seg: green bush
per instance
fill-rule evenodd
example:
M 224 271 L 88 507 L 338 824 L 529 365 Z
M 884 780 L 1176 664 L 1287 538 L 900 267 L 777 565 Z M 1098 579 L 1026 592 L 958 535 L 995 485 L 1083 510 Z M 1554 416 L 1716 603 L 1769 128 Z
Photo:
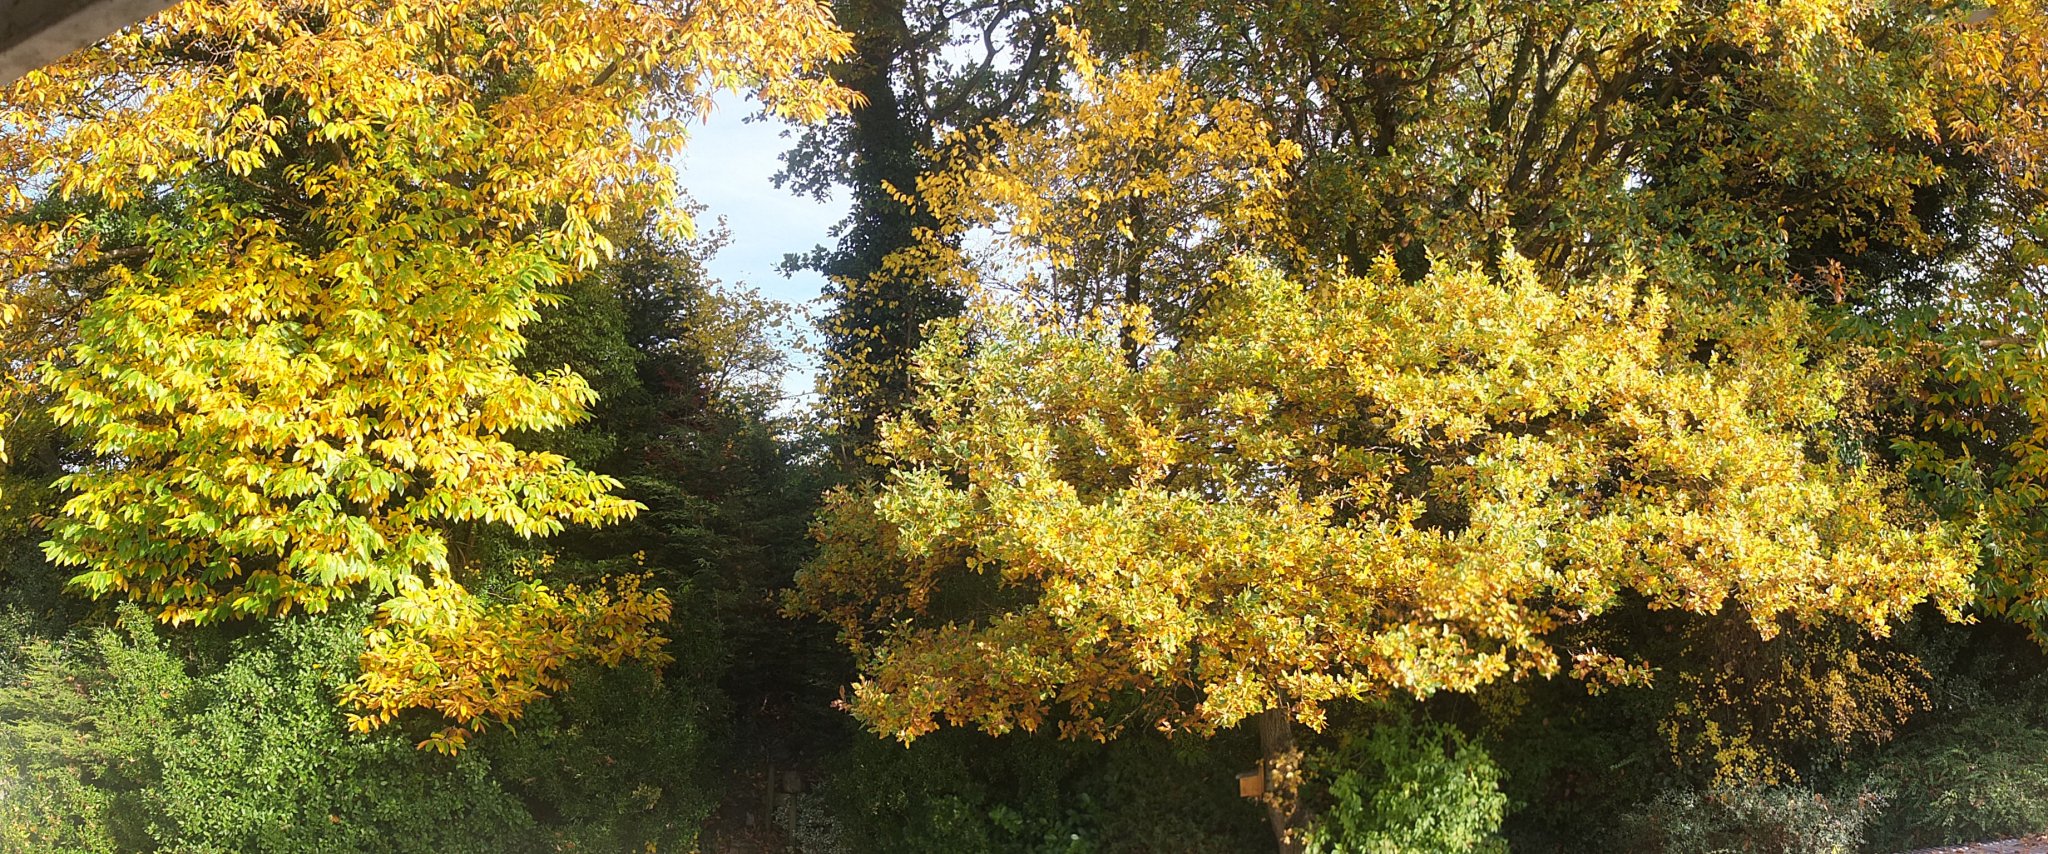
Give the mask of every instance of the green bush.
M 0 850 L 107 852 L 144 848 L 159 817 L 149 794 L 162 775 L 155 747 L 187 708 L 193 685 L 138 612 L 127 612 L 119 629 L 101 629 L 61 644 L 12 630 L 5 653 L 6 682 L 0 685 L 0 781 Z M 18 611 L 8 611 L 10 629 L 32 622 Z
M 720 740 L 725 712 L 714 693 L 685 678 L 693 661 L 679 653 L 671 679 L 658 679 L 646 668 L 590 666 L 573 673 L 571 687 L 561 696 L 534 704 L 513 731 L 487 733 L 475 751 L 489 762 L 493 778 L 533 812 L 551 851 L 692 851 L 701 827 L 714 808 L 719 794 L 714 776 L 714 744 Z
M 1326 781 L 1327 800 L 1306 842 L 1310 854 L 1396 854 L 1506 850 L 1498 835 L 1508 801 L 1500 789 L 1501 773 L 1488 754 L 1454 729 L 1439 725 L 1415 725 L 1404 722 L 1372 727 L 1362 736 L 1345 737 L 1336 750 L 1313 756 L 1308 763 L 1311 782 Z
M 2048 730 L 2030 722 L 2023 709 L 1993 707 L 1953 722 L 1938 722 L 1878 755 L 1865 786 L 1891 794 L 1890 807 L 1880 814 L 1872 829 L 1873 849 L 1898 850 L 2030 835 L 2048 831 Z
M 1033 852 L 1039 854 L 1080 854 L 1084 852 L 1168 852 L 1190 854 L 1256 851 L 1271 847 L 1271 836 L 1257 803 L 1236 797 L 1235 772 L 1248 763 L 1255 749 L 1239 732 L 1209 740 L 1169 739 L 1150 733 L 1133 733 L 1106 744 L 1065 741 L 1042 735 L 1014 734 L 996 738 L 965 730 L 941 730 L 907 746 L 873 737 L 862 738 L 836 760 L 821 794 L 838 828 L 838 843 L 845 851 L 896 854 L 975 852 Z
M 1628 842 L 1622 850 L 1679 854 L 1849 854 L 1859 849 L 1865 826 L 1880 805 L 1881 798 L 1867 793 L 1834 799 L 1798 786 L 1749 786 L 1704 791 L 1672 790 L 1663 793 L 1623 819 L 1623 833 Z
M 334 690 L 353 673 L 366 617 L 361 611 L 278 621 L 242 638 L 212 638 L 220 657 L 173 649 L 141 611 L 124 605 L 114 626 L 83 629 L 57 641 L 18 637 L 0 654 L 9 677 L 0 692 L 0 851 L 347 852 L 480 852 L 578 850 L 689 850 L 710 807 L 700 710 L 635 669 L 592 674 L 564 696 L 538 705 L 516 731 L 492 731 L 476 748 L 452 758 L 416 750 L 414 734 L 388 729 L 364 736 L 347 731 Z
M 9 851 L 491 851 L 534 832 L 525 810 L 490 779 L 488 766 L 473 757 L 451 761 L 422 755 L 395 732 L 363 737 L 346 733 L 331 689 L 348 674 L 359 645 L 361 616 L 294 620 L 237 642 L 225 664 L 194 677 L 139 610 L 125 605 L 115 626 L 83 630 L 59 641 L 33 640 L 13 650 L 22 677 L 0 688 L 0 764 L 20 789 L 0 802 Z

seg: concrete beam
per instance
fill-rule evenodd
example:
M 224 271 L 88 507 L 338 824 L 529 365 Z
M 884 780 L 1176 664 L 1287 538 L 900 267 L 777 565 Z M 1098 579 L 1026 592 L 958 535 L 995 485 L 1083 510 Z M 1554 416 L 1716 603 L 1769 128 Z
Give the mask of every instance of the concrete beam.
M 48 64 L 144 19 L 169 6 L 175 0 L 0 0 L 0 85 L 10 84 L 29 71 Z

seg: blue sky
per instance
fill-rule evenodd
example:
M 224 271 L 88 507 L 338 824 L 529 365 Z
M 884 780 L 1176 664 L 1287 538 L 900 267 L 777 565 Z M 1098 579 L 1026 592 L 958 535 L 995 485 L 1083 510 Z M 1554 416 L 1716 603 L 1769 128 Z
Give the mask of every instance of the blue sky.
M 756 288 L 766 297 L 804 305 L 818 298 L 824 280 L 812 272 L 786 278 L 775 269 L 787 253 L 800 253 L 830 241 L 828 230 L 844 216 L 846 206 L 842 198 L 825 204 L 774 187 L 770 178 L 780 167 L 779 156 L 794 140 L 781 134 L 789 127 L 778 121 L 744 121 L 757 110 L 752 101 L 724 94 L 706 123 L 693 131 L 681 163 L 683 188 L 707 208 L 699 217 L 699 232 L 707 231 L 722 217 L 732 242 L 707 264 L 710 273 L 722 282 Z M 794 395 L 809 394 L 816 366 L 801 361 L 784 382 L 785 390 Z

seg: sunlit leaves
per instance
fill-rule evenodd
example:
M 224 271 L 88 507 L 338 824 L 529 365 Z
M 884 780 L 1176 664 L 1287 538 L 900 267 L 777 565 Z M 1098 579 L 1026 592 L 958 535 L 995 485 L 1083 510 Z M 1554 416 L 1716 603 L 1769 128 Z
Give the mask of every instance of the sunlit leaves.
M 663 592 L 644 590 L 640 576 L 619 577 L 607 588 L 586 590 L 572 585 L 556 592 L 537 582 L 523 582 L 496 601 L 486 601 L 441 575 L 426 584 L 409 579 L 402 594 L 381 606 L 380 624 L 369 632 L 367 652 L 362 657 L 363 670 L 343 698 L 357 709 L 350 724 L 362 732 L 387 724 L 409 709 L 428 708 L 454 723 L 433 733 L 421 746 L 450 753 L 460 750 L 478 730 L 518 718 L 528 703 L 566 687 L 565 666 L 583 660 L 614 666 L 630 658 L 656 667 L 668 661 L 664 638 L 654 628 L 668 619 L 672 604 Z
M 1110 325 L 1041 323 L 995 303 L 942 333 L 921 353 L 919 406 L 884 432 L 888 479 L 835 494 L 821 523 L 822 555 L 800 580 L 799 605 L 835 620 L 866 659 L 852 707 L 876 729 L 910 739 L 946 721 L 999 731 L 1057 721 L 1070 732 L 1103 735 L 1128 722 L 1207 732 L 1275 707 L 1317 726 L 1329 700 L 1476 688 L 1498 678 L 1627 667 L 1595 650 L 1554 648 L 1554 632 L 1638 596 L 1655 608 L 1745 612 L 1759 633 L 1839 616 L 1879 634 L 1923 600 L 1954 610 L 1966 597 L 1971 551 L 1959 532 L 1914 512 L 1891 474 L 1836 458 L 1818 441 L 1844 390 L 1839 366 L 1809 349 L 1818 330 L 1798 303 L 1678 317 L 1642 273 L 1557 284 L 1511 255 L 1496 279 L 1475 268 L 1444 269 L 1407 283 L 1384 257 L 1370 276 L 1307 286 L 1241 263 L 1175 348 L 1132 367 Z
M 1141 56 L 1132 67 L 1111 73 L 1099 71 L 1082 34 L 1065 29 L 1077 69 L 1071 93 L 1047 93 L 1043 120 L 1027 127 L 1001 121 L 981 131 L 988 138 L 962 147 L 985 152 L 966 165 L 925 176 L 917 187 L 917 199 L 931 209 L 939 225 L 916 246 L 893 255 L 880 275 L 932 276 L 955 287 L 970 288 L 997 280 L 1012 281 L 1022 300 L 1075 318 L 1145 306 L 1156 318 L 1178 324 L 1232 254 L 1258 248 L 1273 250 L 1282 217 L 1282 183 L 1301 155 L 1298 145 L 1274 139 L 1274 129 L 1242 101 L 1206 98 L 1176 69 L 1147 69 Z M 983 270 L 1001 273 L 992 277 L 973 277 Z
M 13 387 L 54 398 L 52 416 L 81 435 L 94 456 L 60 481 L 69 493 L 45 550 L 86 594 L 139 599 L 170 622 L 204 622 L 325 609 L 344 596 L 420 591 L 422 582 L 470 570 L 449 546 L 451 528 L 490 524 L 529 537 L 628 518 L 638 507 L 614 494 L 619 484 L 556 455 L 516 448 L 507 435 L 568 425 L 585 418 L 596 394 L 568 369 L 520 371 L 524 328 L 560 287 L 613 254 L 602 229 L 662 216 L 680 228 L 672 159 L 717 89 L 750 89 L 778 114 L 809 120 L 846 106 L 848 95 L 820 74 L 847 46 L 821 3 L 390 0 L 377 2 L 193 0 L 22 80 L 0 102 L 0 167 L 9 219 L 0 228 L 0 277 L 26 284 L 85 281 L 74 296 L 76 335 L 8 370 Z M 625 605 L 596 617 L 592 598 L 541 593 L 525 606 L 462 618 L 496 627 L 498 658 L 468 662 L 473 680 L 544 684 L 558 657 L 641 655 L 622 635 L 593 639 L 590 619 L 645 634 L 667 609 L 659 593 L 618 593 Z M 531 690 L 455 708 L 426 699 L 445 686 L 426 680 L 384 707 L 431 706 L 462 720 L 511 714 Z M 454 637 L 421 624 L 399 648 L 453 655 Z M 569 651 L 548 652 L 526 636 L 551 632 Z

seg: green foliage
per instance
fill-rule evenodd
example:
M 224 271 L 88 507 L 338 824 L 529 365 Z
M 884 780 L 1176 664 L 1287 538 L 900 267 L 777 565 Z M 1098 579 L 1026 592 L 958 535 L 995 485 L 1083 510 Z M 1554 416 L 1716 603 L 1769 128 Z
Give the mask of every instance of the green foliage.
M 691 846 L 713 797 L 705 782 L 708 736 L 704 704 L 674 689 L 665 690 L 642 668 L 593 673 L 561 697 L 537 704 L 527 725 L 462 756 L 445 758 L 417 751 L 406 733 L 348 734 L 334 700 L 362 650 L 363 608 L 279 623 L 221 644 L 225 656 L 175 649 L 138 610 L 126 605 L 117 624 L 12 647 L 8 667 L 19 676 L 0 686 L 0 765 L 12 783 L 0 806 L 0 849 L 28 851 L 122 851 L 168 849 L 196 852 L 627 850 L 650 844 L 677 851 Z
M 1859 849 L 1865 826 L 1883 799 L 1869 793 L 1830 798 L 1803 787 L 1756 787 L 1666 791 L 1623 822 L 1629 838 L 1622 850 L 1662 852 L 1668 854 L 1851 854 Z
M 1872 827 L 1872 849 L 1890 851 L 2048 833 L 2048 726 L 2043 725 L 2044 708 L 2000 704 L 1955 719 L 1936 722 L 1876 757 L 1866 787 L 1888 794 L 1888 808 L 1879 813 Z
M 1657 724 L 1669 707 L 1650 689 L 1614 689 L 1592 698 L 1580 684 L 1529 681 L 1496 686 L 1474 697 L 1478 714 L 1470 716 L 1469 730 L 1482 739 L 1503 771 L 1502 789 L 1511 803 L 1502 831 L 1515 852 L 1580 852 L 1588 849 L 1588 841 L 1611 837 L 1616 816 L 1635 806 L 1647 794 L 1679 781 L 1658 736 Z
M 54 850 L 111 851 L 130 846 L 150 832 L 157 811 L 147 790 L 163 776 L 162 759 L 155 749 L 187 709 L 194 686 L 137 610 L 127 609 L 118 628 L 100 629 L 62 643 L 34 640 L 9 650 L 9 679 L 0 688 L 0 768 L 5 768 L 9 789 L 0 800 L 0 832 L 14 850 Z
M 194 680 L 184 719 L 162 732 L 154 748 L 164 772 L 150 796 L 160 813 L 154 827 L 160 842 L 218 851 L 286 851 L 390 849 L 484 851 L 532 832 L 533 820 L 481 762 L 438 763 L 425 760 L 404 737 L 354 738 L 335 733 L 334 689 L 361 650 L 361 617 L 286 624 L 241 643 L 225 665 Z
M 965 736 L 925 745 L 903 746 L 879 740 L 860 740 L 833 771 L 827 794 L 841 826 L 843 842 L 854 851 L 946 852 L 961 851 L 1075 851 L 1075 832 L 1086 823 L 1090 800 L 1063 791 L 1060 778 L 1062 749 L 1044 743 L 1024 747 L 1012 742 L 996 743 Z
M 361 613 L 290 623 L 236 642 L 227 661 L 194 676 L 138 609 L 124 606 L 117 626 L 89 629 L 56 641 L 32 641 L 15 652 L 23 677 L 0 688 L 0 763 L 20 788 L 3 801 L 5 831 L 18 850 L 148 850 L 164 844 L 195 852 L 344 850 L 488 851 L 533 829 L 524 809 L 488 778 L 488 767 L 478 760 L 435 761 L 395 734 L 346 736 L 333 697 L 360 647 Z
M 992 738 L 972 732 L 946 731 L 907 746 L 873 739 L 858 741 L 833 765 L 824 795 L 839 828 L 839 842 L 852 852 L 1023 852 L 1073 854 L 1085 852 L 1231 852 L 1257 849 L 1264 839 L 1256 804 L 1235 797 L 1233 756 L 1250 756 L 1251 746 L 1227 737 L 1212 745 L 1137 735 L 1106 744 L 1064 742 L 1043 736 Z
M 1508 802 L 1500 787 L 1502 773 L 1485 750 L 1450 727 L 1433 724 L 1416 725 L 1403 721 L 1373 727 L 1363 734 L 1344 738 L 1336 749 L 1313 755 L 1306 765 L 1311 779 L 1324 781 L 1329 802 L 1306 840 L 1310 854 L 1423 854 L 1427 852 L 1505 851 L 1498 834 Z
M 591 668 L 575 675 L 570 691 L 535 706 L 522 720 L 516 731 L 483 743 L 478 751 L 489 760 L 494 778 L 541 822 L 547 850 L 630 851 L 650 846 L 661 851 L 693 851 L 702 824 L 721 795 L 713 771 L 727 710 L 716 690 L 696 680 L 659 677 L 646 668 Z M 708 661 L 683 660 L 692 671 L 710 670 Z

